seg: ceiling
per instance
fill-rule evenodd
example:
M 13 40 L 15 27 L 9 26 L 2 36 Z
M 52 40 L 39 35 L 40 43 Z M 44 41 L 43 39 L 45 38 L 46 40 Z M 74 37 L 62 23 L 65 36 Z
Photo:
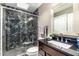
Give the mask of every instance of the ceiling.
M 68 8 L 71 8 L 72 7 L 72 3 L 60 3 L 54 6 L 53 7 L 54 13 L 55 13 L 59 12 Z
M 14 7 L 18 7 L 26 10 L 29 12 L 33 12 L 37 10 L 42 4 L 43 3 L 3 3 L 6 5 Z
M 5 5 L 12 6 L 12 7 L 21 8 L 27 11 L 32 13 L 36 11 L 43 3 L 5 3 Z M 71 3 L 67 4 L 69 3 L 52 3 L 52 9 L 53 9 L 55 13 L 67 8 L 69 8 L 72 4 Z
M 40 3 L 18 3 L 17 6 L 18 7 L 25 9 L 30 12 L 33 12 L 37 9 L 43 4 Z
M 43 4 L 39 3 L 31 3 L 30 5 L 29 3 L 29 8 L 27 9 L 29 12 L 33 12 L 37 9 Z

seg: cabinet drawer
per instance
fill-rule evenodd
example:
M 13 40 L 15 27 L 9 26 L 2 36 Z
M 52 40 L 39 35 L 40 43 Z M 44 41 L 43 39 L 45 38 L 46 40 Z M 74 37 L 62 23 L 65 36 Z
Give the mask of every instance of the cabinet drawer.
M 49 47 L 45 45 L 43 46 L 45 47 L 43 47 L 47 54 L 53 56 L 64 56 L 64 54 L 58 51 L 56 51 L 56 50 Z
M 39 49 L 39 54 L 43 56 L 45 56 L 45 52 L 43 50 Z

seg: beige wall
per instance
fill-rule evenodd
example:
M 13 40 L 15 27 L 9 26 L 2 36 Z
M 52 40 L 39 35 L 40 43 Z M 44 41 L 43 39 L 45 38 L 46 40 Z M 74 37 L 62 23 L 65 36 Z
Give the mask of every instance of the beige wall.
M 51 29 L 53 32 L 53 29 L 51 25 L 51 19 L 54 19 L 52 18 L 53 16 L 53 12 L 51 12 L 52 6 L 51 8 L 51 4 L 45 4 L 47 3 L 43 4 L 39 9 L 39 13 L 38 24 L 38 35 L 40 36 L 41 33 L 43 33 L 44 26 L 48 26 L 48 33 L 51 33 Z M 52 22 L 53 22 L 53 21 L 52 20 Z

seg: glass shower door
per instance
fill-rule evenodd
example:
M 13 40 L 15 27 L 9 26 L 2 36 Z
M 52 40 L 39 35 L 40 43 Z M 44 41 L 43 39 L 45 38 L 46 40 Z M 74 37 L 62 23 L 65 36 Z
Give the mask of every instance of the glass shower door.
M 19 46 L 21 46 L 21 44 L 25 41 L 26 37 L 27 30 L 26 23 L 24 23 L 28 20 L 25 18 L 27 18 L 25 13 L 23 12 L 18 12 L 13 10 L 5 9 L 6 19 L 5 18 L 6 22 L 6 29 L 5 27 L 6 31 L 6 34 L 5 32 L 6 36 L 6 50 L 9 50 L 15 48 Z

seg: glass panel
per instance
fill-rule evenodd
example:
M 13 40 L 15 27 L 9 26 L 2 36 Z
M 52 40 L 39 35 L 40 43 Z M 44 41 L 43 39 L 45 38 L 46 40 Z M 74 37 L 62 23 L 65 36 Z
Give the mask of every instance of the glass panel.
M 28 14 L 24 13 L 26 12 L 21 11 L 21 12 L 13 10 L 8 9 L 4 9 L 5 13 L 4 11 L 5 17 L 5 26 L 4 24 L 5 29 L 6 33 L 5 31 L 6 37 L 6 39 L 4 39 L 6 42 L 5 46 L 6 44 L 6 50 L 10 50 L 20 46 L 23 46 L 21 45 L 25 42 L 30 42 L 34 43 L 37 42 L 38 31 L 37 27 L 38 29 L 37 23 L 38 25 L 37 18 L 38 17 Z M 3 45 L 5 43 L 4 41 Z M 30 17 L 30 21 L 29 19 Z
M 37 27 L 38 27 L 37 23 L 38 25 L 37 21 L 37 17 L 36 17 L 32 15 L 27 15 L 28 20 L 27 25 L 27 33 L 29 40 L 29 41 L 34 42 L 38 41 L 37 40 L 37 36 L 39 35 L 37 35 L 38 31 Z
M 25 32 L 24 32 L 26 28 L 25 25 L 24 21 L 25 23 L 25 13 L 23 13 L 11 10 L 7 9 L 5 9 L 6 17 L 6 29 L 5 27 L 6 31 L 6 50 L 9 50 L 14 48 L 21 44 L 21 41 L 22 43 L 25 37 Z

